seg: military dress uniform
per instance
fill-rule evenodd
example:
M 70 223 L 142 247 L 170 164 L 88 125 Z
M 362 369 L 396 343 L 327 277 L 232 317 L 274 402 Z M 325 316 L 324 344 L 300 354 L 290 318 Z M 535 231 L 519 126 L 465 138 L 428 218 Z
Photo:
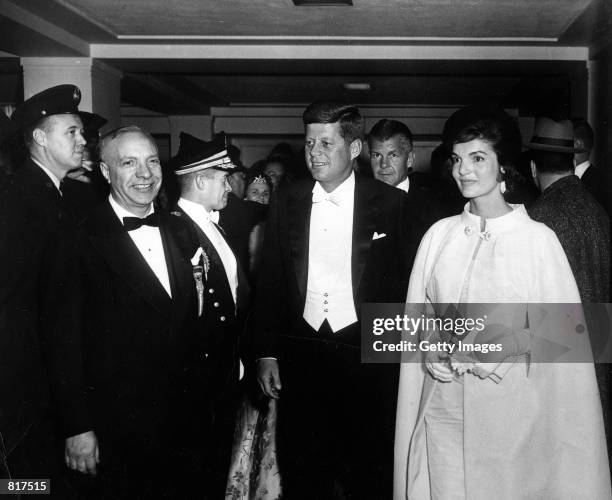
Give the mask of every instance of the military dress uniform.
M 188 237 L 194 269 L 199 266 L 200 275 L 196 280 L 200 280 L 199 307 L 203 328 L 207 331 L 213 422 L 213 460 L 211 467 L 214 480 L 214 491 L 220 498 L 223 494 L 229 466 L 238 394 L 239 366 L 239 340 L 243 327 L 249 299 L 249 286 L 240 262 L 230 245 L 225 233 L 218 224 L 218 212 L 207 210 L 198 202 L 181 197 L 172 214 L 189 222 L 191 231 Z M 177 177 L 209 168 L 226 171 L 235 168 L 228 155 L 223 135 L 211 142 L 205 142 L 183 133 L 178 154 L 169 162 Z

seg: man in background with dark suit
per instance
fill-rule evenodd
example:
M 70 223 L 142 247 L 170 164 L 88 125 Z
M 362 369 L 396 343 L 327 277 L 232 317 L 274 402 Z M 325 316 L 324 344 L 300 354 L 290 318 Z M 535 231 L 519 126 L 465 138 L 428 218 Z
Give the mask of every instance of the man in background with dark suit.
M 532 174 L 541 194 L 528 209 L 530 217 L 549 226 L 556 234 L 565 252 L 576 281 L 582 303 L 609 303 L 610 291 L 610 223 L 608 215 L 587 189 L 584 183 L 575 175 L 573 162 L 575 154 L 582 154 L 581 148 L 577 147 L 572 125 L 569 120 L 558 121 L 547 117 L 540 117 L 536 122 L 533 137 L 527 146 L 530 150 Z M 612 414 L 612 374 L 609 364 L 596 363 L 595 368 L 603 410 L 609 454 L 612 449 L 612 431 L 609 418 Z M 598 346 L 600 338 L 591 338 L 592 346 Z
M 264 243 L 263 258 L 252 324 L 259 383 L 266 396 L 279 399 L 279 468 L 287 498 L 390 498 L 394 417 L 397 383 L 397 365 L 360 364 L 360 305 L 369 302 L 404 302 L 413 254 L 406 235 L 410 233 L 405 194 L 400 190 L 354 173 L 352 166 L 362 147 L 364 121 L 356 107 L 332 103 L 313 103 L 304 111 L 306 161 L 313 179 L 295 182 L 282 188 L 271 205 Z
M 413 138 L 411 131 L 405 124 L 396 120 L 382 119 L 374 125 L 368 135 L 368 143 L 371 167 L 374 178 L 404 191 L 408 195 L 407 202 L 414 226 L 420 226 L 420 231 L 416 236 L 420 239 L 433 223 L 446 216 L 436 200 L 431 197 L 426 188 L 410 182 L 409 174 L 413 168 L 415 157 Z
M 609 219 L 603 208 L 587 190 L 585 186 L 574 174 L 573 156 L 576 152 L 581 153 L 574 146 L 574 137 L 572 123 L 568 120 L 557 121 L 547 117 L 540 117 L 536 122 L 533 137 L 527 145 L 530 151 L 532 174 L 541 194 L 529 208 L 529 214 L 534 220 L 545 223 L 555 232 L 566 254 L 577 283 L 582 302 L 589 303 L 608 303 L 609 293 L 610 251 L 610 230 Z
M 14 478 L 37 478 L 54 477 L 52 426 L 48 417 L 48 386 L 41 358 L 39 339 L 41 324 L 39 320 L 41 300 L 45 295 L 48 282 L 49 255 L 53 253 L 54 246 L 72 226 L 65 202 L 60 191 L 60 183 L 69 170 L 80 167 L 85 144 L 78 108 L 81 96 L 77 86 L 61 84 L 33 96 L 18 107 L 12 117 L 13 124 L 22 132 L 28 152 L 27 161 L 18 167 L 3 187 L 0 199 L 0 399 L 0 472 L 0 477 L 7 475 Z M 60 483 L 54 482 L 54 492 Z
M 155 498 L 166 494 L 179 495 L 191 491 L 202 491 L 207 482 L 205 456 L 210 428 L 208 385 L 209 375 L 207 334 L 198 322 L 194 271 L 189 259 L 193 250 L 188 239 L 190 229 L 178 218 L 155 209 L 153 203 L 162 182 L 161 167 L 156 146 L 151 136 L 135 126 L 116 129 L 102 138 L 100 146 L 102 174 L 109 184 L 111 193 L 107 201 L 98 207 L 57 254 L 44 314 L 46 347 L 52 391 L 61 429 L 65 438 L 65 460 L 68 467 L 85 474 L 99 475 L 88 494 L 95 498 Z

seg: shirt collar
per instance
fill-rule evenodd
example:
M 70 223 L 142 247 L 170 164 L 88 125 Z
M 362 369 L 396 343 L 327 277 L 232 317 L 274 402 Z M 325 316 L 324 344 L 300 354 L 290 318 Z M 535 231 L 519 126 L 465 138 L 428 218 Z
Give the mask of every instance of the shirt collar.
M 215 210 L 211 211 L 207 211 L 204 206 L 196 202 L 181 197 L 178 202 L 178 205 L 193 219 L 197 221 L 202 220 L 210 220 L 216 224 L 218 224 L 219 218 L 219 212 Z
M 51 180 L 57 189 L 61 194 L 60 185 L 60 180 L 47 168 L 40 162 L 36 159 L 32 157 L 31 156 L 31 160 L 39 167 L 40 167 Z
M 329 198 L 333 198 L 334 202 L 340 205 L 349 201 L 354 197 L 355 177 L 354 172 L 351 172 L 350 176 L 331 192 L 326 192 L 318 181 L 315 184 L 312 191 L 313 196 L 313 200 L 321 200 Z
M 575 171 L 574 172 L 577 177 L 581 178 L 585 171 L 589 168 L 591 164 L 589 160 L 588 160 L 584 162 L 583 162 L 575 167 Z
M 407 193 L 409 189 L 409 179 L 407 176 L 405 179 L 395 186 L 397 188 L 402 190 Z
M 123 207 L 115 200 L 111 194 L 108 199 L 111 206 L 117 216 L 123 225 L 123 217 L 134 217 L 143 218 L 136 215 L 130 212 Z M 154 207 L 152 202 L 149 209 L 145 215 L 145 217 L 149 215 L 154 212 Z

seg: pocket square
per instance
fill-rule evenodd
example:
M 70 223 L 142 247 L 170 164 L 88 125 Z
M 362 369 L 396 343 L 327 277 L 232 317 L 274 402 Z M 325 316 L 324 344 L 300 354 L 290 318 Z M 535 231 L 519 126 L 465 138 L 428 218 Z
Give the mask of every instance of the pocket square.
M 374 232 L 373 237 L 372 235 L 372 240 L 375 240 L 380 239 L 386 237 L 386 233 L 380 233 Z

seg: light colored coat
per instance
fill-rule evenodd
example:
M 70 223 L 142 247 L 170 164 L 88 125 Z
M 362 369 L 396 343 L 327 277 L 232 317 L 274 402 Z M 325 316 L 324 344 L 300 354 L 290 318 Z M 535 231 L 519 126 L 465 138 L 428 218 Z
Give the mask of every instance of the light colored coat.
M 466 499 L 607 499 L 612 498 L 601 407 L 592 363 L 538 363 L 532 352 L 531 364 L 517 363 L 501 373 L 499 383 L 469 374 L 464 375 L 464 450 Z M 462 214 L 439 221 L 430 229 L 421 242 L 410 280 L 407 303 L 522 303 L 529 318 L 531 339 L 551 334 L 551 329 L 541 333 L 537 327 L 537 303 L 580 303 L 579 294 L 566 257 L 554 233 L 542 224 L 530 220 L 522 206 L 503 216 L 486 221 L 487 237 L 480 229 L 480 218 L 468 212 L 467 207 Z M 425 371 L 423 364 L 414 360 L 401 366 L 396 427 L 394 484 L 394 499 L 430 499 L 429 478 L 423 417 L 431 396 L 438 382 Z M 583 359 L 588 360 L 589 344 L 587 335 L 571 335 L 572 348 L 583 350 Z

